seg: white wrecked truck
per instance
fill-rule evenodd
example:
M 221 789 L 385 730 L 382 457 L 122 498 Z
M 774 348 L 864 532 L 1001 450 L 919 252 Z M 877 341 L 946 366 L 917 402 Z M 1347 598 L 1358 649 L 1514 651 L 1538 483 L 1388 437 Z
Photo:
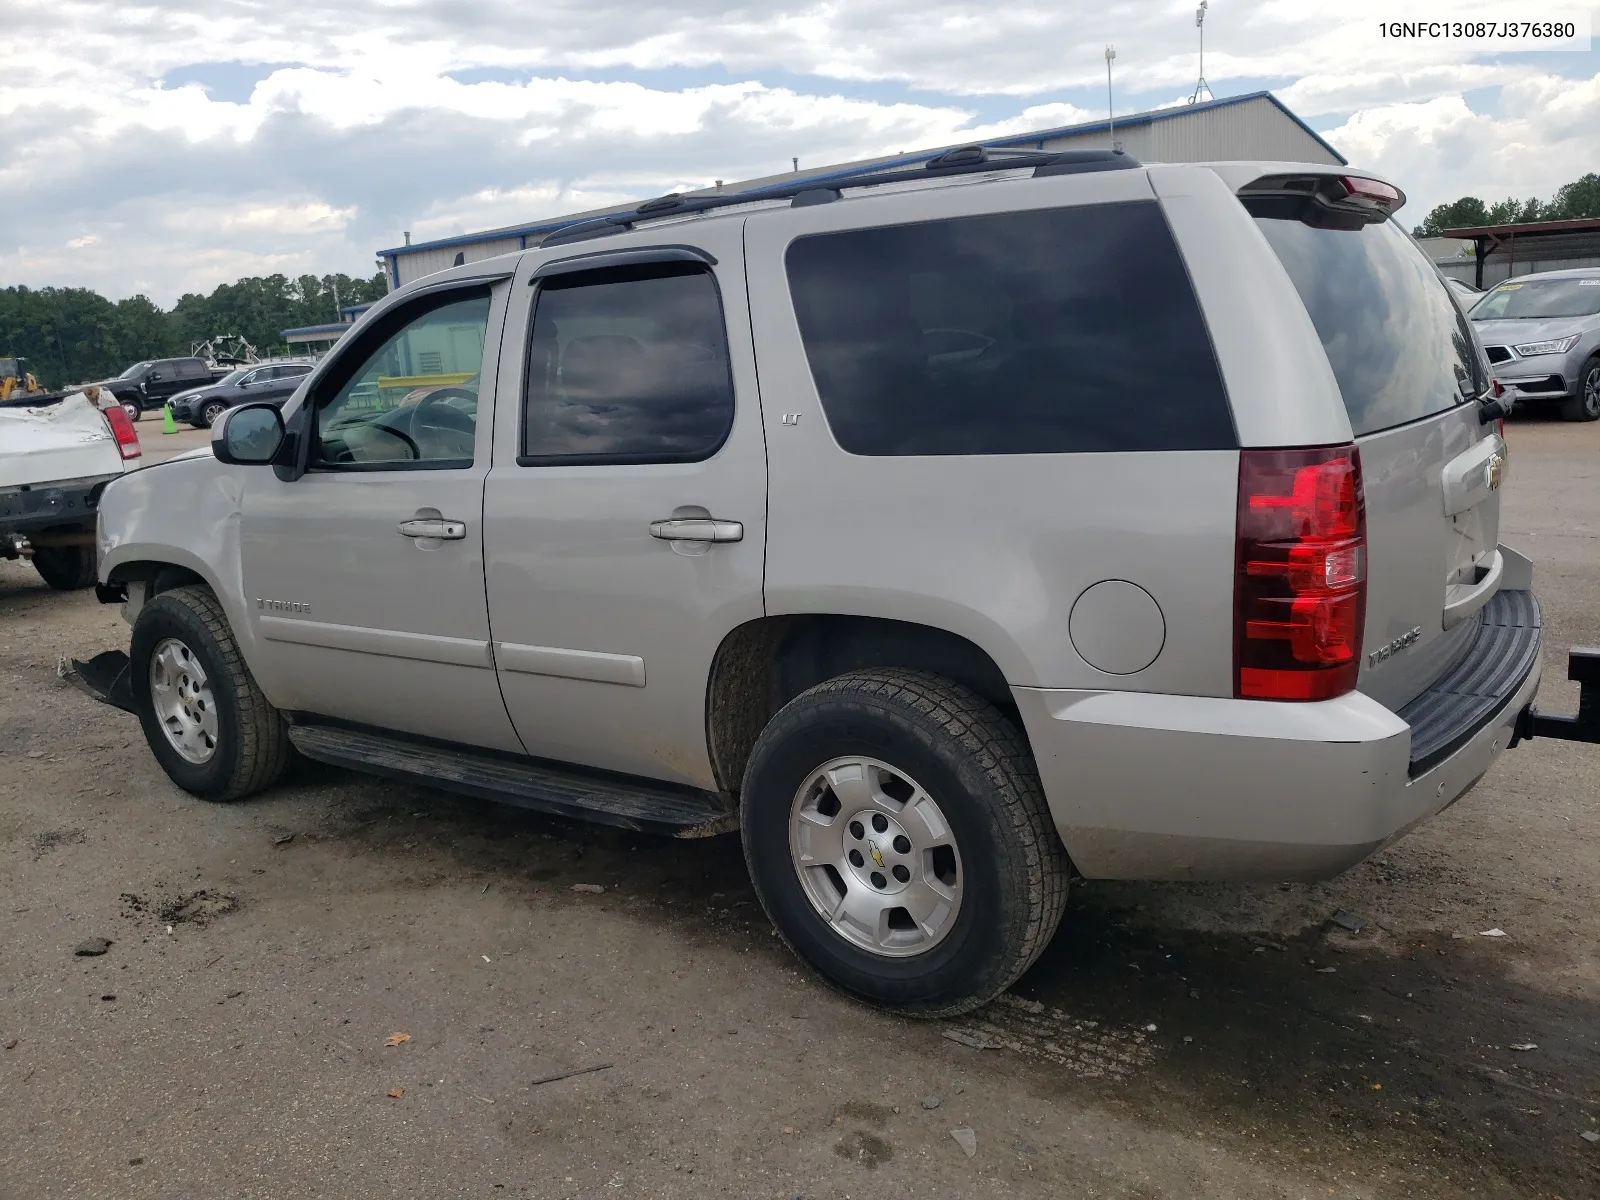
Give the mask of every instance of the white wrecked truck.
M 44 407 L 0 408 L 0 558 L 28 557 L 47 584 L 60 591 L 88 587 L 96 582 L 95 524 L 99 498 L 107 485 L 137 464 L 141 450 L 137 435 L 123 408 L 108 390 L 92 386 Z

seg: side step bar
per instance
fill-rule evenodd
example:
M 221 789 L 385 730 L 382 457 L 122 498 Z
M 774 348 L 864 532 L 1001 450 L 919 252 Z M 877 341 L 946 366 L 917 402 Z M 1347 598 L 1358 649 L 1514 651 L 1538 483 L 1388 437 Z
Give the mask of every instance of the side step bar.
M 1571 717 L 1542 714 L 1530 704 L 1519 716 L 1510 745 L 1540 737 L 1589 743 L 1600 743 L 1600 647 L 1576 647 L 1569 650 L 1568 678 L 1580 684 L 1579 712 Z
M 540 760 L 522 759 L 370 730 L 319 724 L 297 724 L 288 731 L 293 746 L 306 757 L 328 764 L 570 818 L 585 820 L 647 833 L 682 838 L 706 837 L 737 829 L 738 817 L 731 800 L 716 792 L 565 767 Z

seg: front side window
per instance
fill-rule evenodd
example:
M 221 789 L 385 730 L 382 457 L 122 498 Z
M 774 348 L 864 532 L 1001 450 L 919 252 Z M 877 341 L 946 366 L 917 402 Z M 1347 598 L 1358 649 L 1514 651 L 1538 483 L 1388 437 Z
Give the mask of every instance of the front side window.
M 533 321 L 524 406 L 522 465 L 676 462 L 700 461 L 715 453 L 731 428 L 734 406 L 727 341 L 719 293 L 711 271 L 692 263 L 670 263 L 612 268 L 555 277 L 541 283 Z
M 997 214 L 805 236 L 792 243 L 785 260 L 796 317 L 817 391 L 834 437 L 847 453 L 872 456 L 1005 454 L 1232 448 L 1237 444 L 1227 400 L 1200 309 L 1173 237 L 1156 203 L 1136 202 Z
M 487 287 L 429 297 L 392 314 L 333 368 L 318 391 L 314 464 L 325 468 L 394 469 L 410 466 L 469 467 L 473 461 L 480 376 L 490 305 Z

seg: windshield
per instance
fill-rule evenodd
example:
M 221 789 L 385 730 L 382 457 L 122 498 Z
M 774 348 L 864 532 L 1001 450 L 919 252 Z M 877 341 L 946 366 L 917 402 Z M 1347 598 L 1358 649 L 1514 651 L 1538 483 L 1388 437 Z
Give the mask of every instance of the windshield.
M 1314 324 L 1338 382 L 1354 433 L 1360 436 L 1444 411 L 1482 393 L 1487 387 L 1469 325 L 1433 264 L 1392 219 L 1354 229 L 1319 228 L 1295 219 L 1257 214 L 1257 223 L 1290 276 Z
M 1529 319 L 1589 316 L 1600 313 L 1600 278 L 1567 278 L 1509 281 L 1496 287 L 1472 307 L 1473 320 Z
M 117 377 L 120 379 L 129 379 L 141 373 L 151 365 L 151 361 L 145 361 L 134 364 L 128 368 Z

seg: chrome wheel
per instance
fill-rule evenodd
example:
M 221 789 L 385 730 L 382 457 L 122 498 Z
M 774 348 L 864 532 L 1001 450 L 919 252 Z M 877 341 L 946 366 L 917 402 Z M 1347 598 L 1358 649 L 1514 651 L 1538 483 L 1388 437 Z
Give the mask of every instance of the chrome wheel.
M 204 426 L 210 428 L 226 409 L 226 405 L 216 402 L 206 404 L 202 409 L 200 416 Z
M 149 669 L 151 701 L 157 719 L 170 745 L 188 762 L 200 765 L 209 761 L 215 753 L 218 731 L 216 711 L 206 672 L 197 658 L 183 642 L 169 638 L 159 642 L 151 656 Z
M 962 902 L 964 875 L 953 831 L 937 803 L 921 786 L 894 766 L 874 759 L 852 756 L 831 760 L 812 773 L 794 796 L 790 818 L 790 857 L 809 902 L 837 933 L 857 947 L 884 957 L 908 957 L 926 952 L 941 942 L 953 927 Z

